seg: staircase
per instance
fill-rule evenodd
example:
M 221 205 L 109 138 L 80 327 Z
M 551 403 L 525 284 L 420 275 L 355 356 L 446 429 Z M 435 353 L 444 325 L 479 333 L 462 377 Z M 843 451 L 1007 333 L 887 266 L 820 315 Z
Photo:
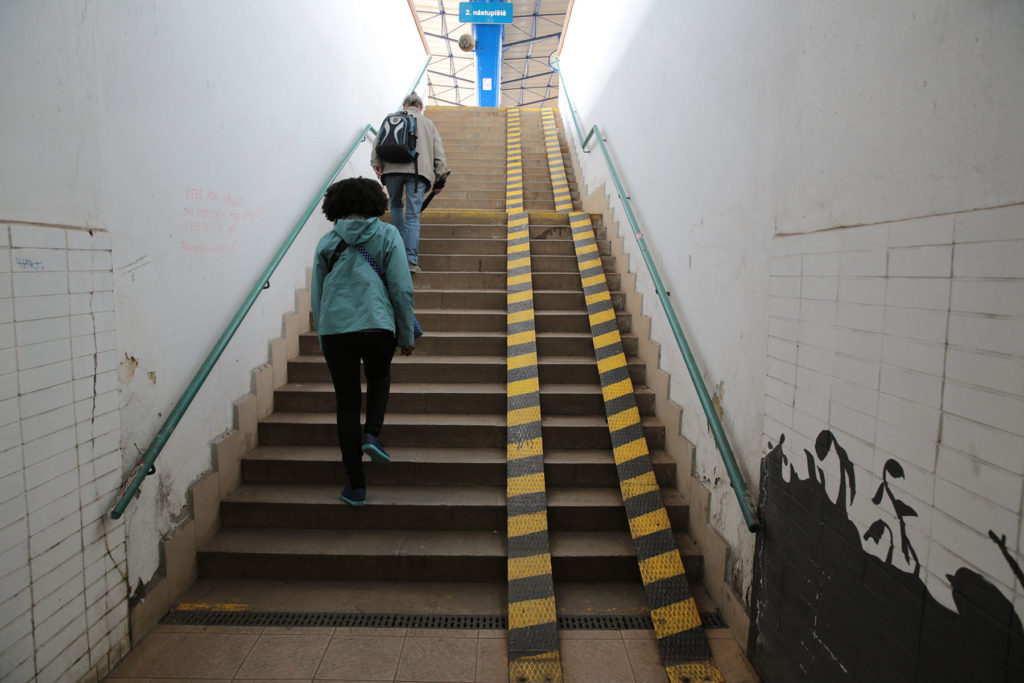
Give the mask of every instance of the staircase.
M 315 597 L 292 610 L 367 611 L 366 603 L 354 606 L 345 584 L 360 585 L 359 594 L 401 596 L 379 602 L 377 611 L 435 611 L 448 614 L 504 613 L 506 580 L 506 317 L 505 110 L 428 109 L 442 136 L 452 173 L 446 189 L 423 214 L 419 274 L 414 275 L 417 314 L 426 332 L 412 356 L 394 358 L 391 396 L 382 439 L 393 459 L 389 465 L 366 464 L 368 506 L 356 509 L 338 501 L 345 477 L 336 443 L 334 395 L 314 331 L 301 336 L 299 355 L 288 363 L 288 382 L 275 393 L 274 412 L 260 422 L 258 447 L 242 460 L 242 484 L 221 501 L 221 530 L 198 551 L 199 588 L 189 593 L 245 601 L 252 609 L 271 608 L 260 602 L 274 582 L 313 582 Z M 619 488 L 586 307 L 567 215 L 555 213 L 539 111 L 522 110 L 524 185 L 524 209 L 529 212 L 550 546 L 557 608 L 561 616 L 646 615 L 647 607 Z M 636 357 L 637 346 L 599 216 L 592 216 L 658 483 L 694 593 L 701 599 L 702 556 L 686 534 L 688 507 L 675 489 L 676 466 L 663 451 L 666 429 L 654 414 L 654 397 L 644 384 L 644 366 Z M 240 579 L 253 580 L 259 588 L 247 593 Z M 288 600 L 278 588 L 277 610 Z

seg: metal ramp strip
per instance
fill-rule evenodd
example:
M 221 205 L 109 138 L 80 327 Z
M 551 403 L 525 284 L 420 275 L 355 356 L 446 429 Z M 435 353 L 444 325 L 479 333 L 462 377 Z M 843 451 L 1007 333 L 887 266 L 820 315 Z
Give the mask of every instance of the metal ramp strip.
M 549 169 L 554 196 L 555 210 L 560 213 L 570 212 L 573 208 L 571 194 L 561 153 L 560 143 L 558 139 L 556 123 L 552 109 L 542 109 L 542 122 Z
M 671 682 L 724 681 L 712 659 L 711 652 L 689 584 L 654 472 L 635 397 L 599 250 L 588 213 L 570 212 L 569 217 L 578 265 L 585 295 L 607 418 L 623 501 L 649 606 L 663 666 Z
M 507 112 L 507 142 L 506 165 L 506 213 L 515 213 L 523 211 L 523 172 L 521 142 L 520 110 L 511 108 Z
M 524 212 L 508 213 L 507 252 L 507 472 L 508 637 L 510 681 L 555 683 L 562 681 L 547 517 L 536 337 L 528 215 Z

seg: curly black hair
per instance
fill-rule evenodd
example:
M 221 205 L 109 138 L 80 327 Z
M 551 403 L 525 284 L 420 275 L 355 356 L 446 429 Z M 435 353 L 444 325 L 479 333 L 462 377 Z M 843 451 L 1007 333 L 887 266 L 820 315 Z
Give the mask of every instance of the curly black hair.
M 328 220 L 333 222 L 342 218 L 353 217 L 365 218 L 372 217 L 378 217 L 384 214 L 388 208 L 388 200 L 379 182 L 364 177 L 352 177 L 337 182 L 329 186 L 324 195 L 322 210 Z

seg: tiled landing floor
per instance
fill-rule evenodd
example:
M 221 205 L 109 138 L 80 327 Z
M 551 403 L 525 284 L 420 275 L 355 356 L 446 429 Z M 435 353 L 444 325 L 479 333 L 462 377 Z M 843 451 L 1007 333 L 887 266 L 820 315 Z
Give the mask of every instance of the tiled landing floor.
M 160 683 L 185 680 L 226 681 L 367 682 L 461 682 L 504 683 L 508 680 L 506 631 L 481 630 L 235 627 L 157 625 L 106 679 L 110 683 Z M 658 662 L 653 631 L 564 631 L 560 633 L 563 670 L 566 683 L 663 683 L 667 679 Z M 752 683 L 758 680 L 732 638 L 722 631 L 723 637 L 710 636 L 713 653 L 727 683 Z

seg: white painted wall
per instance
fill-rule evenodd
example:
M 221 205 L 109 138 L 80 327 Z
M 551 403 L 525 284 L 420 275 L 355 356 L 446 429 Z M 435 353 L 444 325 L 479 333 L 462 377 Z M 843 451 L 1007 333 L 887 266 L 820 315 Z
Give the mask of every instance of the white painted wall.
M 781 97 L 778 233 L 772 244 L 765 434 L 775 443 L 784 432 L 799 475 L 807 476 L 803 448 L 813 450 L 813 437 L 826 426 L 835 432 L 852 461 L 859 480 L 850 515 L 863 535 L 880 518 L 897 534 L 894 564 L 912 572 L 916 566 L 899 552 L 899 525 L 887 500 L 872 504 L 887 461 L 896 460 L 906 476 L 888 479 L 897 497 L 917 513 L 905 519 L 921 574 L 934 598 L 952 608 L 954 604 L 947 576 L 966 565 L 986 576 L 1024 615 L 1024 588 L 988 532 L 1006 537 L 1007 550 L 1019 564 L 1024 556 L 1024 427 L 1024 268 L 1024 49 L 1024 4 L 981 1 L 920 2 L 801 5 L 789 52 L 796 58 Z M 881 544 L 864 540 L 864 549 L 884 559 L 889 547 L 887 536 Z M 823 465 L 829 487 L 838 485 L 835 457 Z
M 352 2 L 245 0 L 126 3 L 110 0 L 49 3 L 14 0 L 0 4 L 0 78 L 5 92 L 0 118 L 0 220 L 102 229 L 111 239 L 116 338 L 115 366 L 120 365 L 120 442 L 125 467 L 137 460 L 270 259 L 366 123 L 377 125 L 383 113 L 397 107 L 427 59 L 405 1 Z M 232 402 L 250 390 L 250 370 L 268 361 L 269 341 L 282 335 L 282 314 L 291 311 L 315 242 L 328 226 L 317 211 L 280 266 L 160 456 L 157 476 L 148 478 L 126 514 L 128 579 L 132 587 L 149 580 L 158 568 L 158 541 L 181 519 L 187 487 L 211 467 L 210 440 L 232 427 Z M 341 175 L 370 174 L 366 143 Z M 384 16 L 392 18 L 387 42 L 374 29 Z M 128 357 L 139 364 L 130 377 Z
M 804 448 L 812 452 L 818 431 L 830 428 L 853 463 L 857 495 L 844 503 L 862 535 L 879 519 L 893 532 L 896 547 L 891 563 L 907 572 L 917 572 L 937 600 L 955 609 L 947 576 L 966 566 L 984 575 L 1024 615 L 1024 590 L 988 531 L 1006 539 L 1007 549 L 1019 564 L 1024 558 L 1024 526 L 1021 522 L 1024 484 L 1024 350 L 1024 205 L 969 210 L 933 217 L 778 238 L 773 242 L 768 377 L 765 430 L 773 445 L 785 434 L 783 449 L 801 479 L 808 477 Z M 902 554 L 900 525 L 889 499 L 873 502 L 889 460 L 898 462 L 903 475 L 886 477 L 896 498 L 915 512 L 904 519 L 913 553 Z M 831 499 L 837 500 L 839 485 L 838 459 L 832 451 L 819 466 Z M 864 550 L 884 559 L 891 545 L 887 531 L 880 542 L 863 540 Z
M 768 256 L 776 207 L 774 164 L 779 112 L 777 81 L 780 70 L 780 32 L 785 28 L 780 7 L 771 3 L 683 3 L 651 0 L 633 3 L 575 3 L 561 60 L 566 86 L 587 130 L 596 123 L 606 138 L 644 234 L 710 393 L 721 401 L 724 428 L 755 500 L 762 440 L 762 422 L 766 364 Z M 624 237 L 644 299 L 644 312 L 652 317 L 653 337 L 661 342 L 661 367 L 672 374 L 671 398 L 684 408 L 682 433 L 697 446 L 695 473 L 711 489 L 711 521 L 735 550 L 739 586 L 748 586 L 753 546 L 689 375 L 632 236 Z M 614 187 L 599 147 L 581 156 L 587 192 L 604 183 L 614 196 Z M 570 112 L 563 95 L 560 112 L 567 120 Z M 624 212 L 617 212 L 619 224 L 629 230 Z
M 1020 261 L 1024 226 L 1024 5 L 980 0 L 846 3 L 799 1 L 725 3 L 651 0 L 615 6 L 576 3 L 561 60 L 570 94 L 586 126 L 598 123 L 606 136 L 710 390 L 720 387 L 727 431 L 755 496 L 760 457 L 781 432 L 799 464 L 820 429 L 832 428 L 864 475 L 857 491 L 869 504 L 886 459 L 894 456 L 908 472 L 901 489 L 920 516 L 911 522 L 912 538 L 934 596 L 950 604 L 945 574 L 967 564 L 981 571 L 1024 611 L 1020 588 L 986 530 L 1006 534 L 1009 551 L 1021 561 L 1022 417 L 1024 410 Z M 750 584 L 752 551 L 701 412 L 649 282 L 639 278 L 662 350 L 662 366 L 672 373 L 672 397 L 684 407 L 683 433 L 697 444 L 697 473 L 712 486 L 711 522 L 733 546 L 734 583 L 744 589 Z M 608 182 L 603 160 L 597 152 L 582 156 L 587 188 Z M 855 519 L 865 532 L 876 516 L 862 510 Z

